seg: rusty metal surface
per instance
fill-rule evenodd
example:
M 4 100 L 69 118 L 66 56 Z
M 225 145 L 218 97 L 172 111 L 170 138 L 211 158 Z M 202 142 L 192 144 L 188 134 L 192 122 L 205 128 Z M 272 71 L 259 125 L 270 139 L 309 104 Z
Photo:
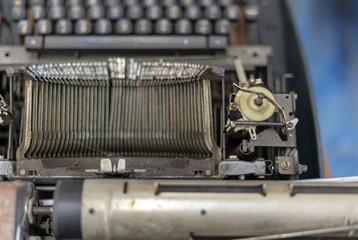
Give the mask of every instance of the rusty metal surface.
M 16 220 L 17 214 L 17 210 L 18 212 L 17 205 L 19 192 L 28 184 L 20 181 L 15 181 L 11 182 L 0 182 L 0 239 L 15 239 L 15 231 L 17 219 Z

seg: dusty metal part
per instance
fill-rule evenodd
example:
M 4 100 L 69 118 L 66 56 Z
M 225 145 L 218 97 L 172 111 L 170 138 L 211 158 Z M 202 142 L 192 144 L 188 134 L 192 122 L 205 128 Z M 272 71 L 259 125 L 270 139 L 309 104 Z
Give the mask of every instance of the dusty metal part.
M 177 239 L 223 237 L 233 238 L 261 236 L 336 228 L 354 225 L 358 220 L 358 208 L 356 203 L 358 199 L 358 183 L 348 183 L 343 187 L 338 183 L 308 183 L 257 181 L 196 181 L 109 180 L 85 180 L 82 197 L 82 236 L 84 240 L 99 239 Z M 329 236 L 358 237 L 358 232 L 353 229 L 339 233 L 332 231 L 313 232 L 307 235 Z M 237 219 L 246 219 L 238 222 Z
M 59 177 L 63 176 L 86 177 L 97 177 L 99 173 L 111 174 L 122 173 L 124 172 L 118 172 L 118 166 L 123 166 L 123 160 L 125 160 L 125 172 L 126 174 L 130 173 L 132 177 L 146 178 L 159 177 L 163 176 L 172 177 L 192 177 L 205 175 L 206 171 L 210 170 L 214 176 L 215 172 L 215 161 L 207 159 L 203 160 L 195 159 L 171 158 L 108 158 L 105 162 L 109 165 L 106 168 L 101 170 L 101 158 L 92 157 L 94 158 L 61 158 L 61 160 L 55 158 L 51 159 L 29 160 L 21 160 L 17 161 L 17 174 L 30 178 L 55 176 Z M 117 168 L 114 172 L 113 167 Z
M 14 181 L 9 182 L 0 182 L 0 233 L 1 239 L 22 239 L 28 235 L 28 229 L 27 206 L 27 202 L 33 195 L 34 187 L 32 183 L 28 182 Z
M 6 176 L 11 175 L 15 173 L 15 163 L 16 165 L 15 161 L 1 161 L 0 159 L 0 176 Z
M 265 161 L 260 160 L 251 162 L 247 161 L 239 161 L 231 160 L 229 161 L 222 161 L 219 165 L 218 173 L 219 177 L 223 178 L 227 176 L 234 176 L 247 175 L 252 174 L 257 176 L 264 175 L 270 175 L 266 172 L 266 168 L 267 162 Z
M 277 156 L 275 159 L 275 160 L 278 164 L 279 169 L 278 170 L 280 174 L 285 175 L 295 175 L 296 173 L 296 169 L 293 157 L 287 157 Z

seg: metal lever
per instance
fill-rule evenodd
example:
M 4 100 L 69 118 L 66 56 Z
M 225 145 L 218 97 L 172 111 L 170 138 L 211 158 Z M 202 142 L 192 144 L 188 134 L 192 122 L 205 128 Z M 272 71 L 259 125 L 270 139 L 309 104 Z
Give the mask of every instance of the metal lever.
M 274 100 L 269 97 L 263 93 L 252 90 L 247 89 L 242 87 L 235 83 L 233 83 L 233 86 L 237 87 L 240 90 L 244 92 L 250 93 L 258 95 L 258 98 L 261 99 L 265 99 L 269 102 L 277 109 L 280 114 L 282 118 L 282 121 L 284 125 L 282 131 L 285 135 L 286 134 L 294 129 L 298 122 L 298 118 L 295 118 L 289 121 L 288 121 L 285 113 L 281 106 Z

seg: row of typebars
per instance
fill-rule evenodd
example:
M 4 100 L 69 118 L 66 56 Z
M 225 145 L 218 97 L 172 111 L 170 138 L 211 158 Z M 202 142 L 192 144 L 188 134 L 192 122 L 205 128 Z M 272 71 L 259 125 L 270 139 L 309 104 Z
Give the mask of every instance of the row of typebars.
M 29 80 L 25 80 L 25 105 L 23 112 L 21 135 L 22 142 L 17 151 L 17 157 L 27 159 L 38 159 L 68 157 L 98 157 L 107 156 L 150 157 L 186 157 L 203 159 L 212 157 L 217 148 L 214 142 L 212 120 L 210 81 L 203 77 L 211 68 L 198 64 L 172 63 L 161 61 L 136 61 L 132 59 L 118 58 L 111 58 L 106 62 L 95 62 L 34 65 L 21 68 Z

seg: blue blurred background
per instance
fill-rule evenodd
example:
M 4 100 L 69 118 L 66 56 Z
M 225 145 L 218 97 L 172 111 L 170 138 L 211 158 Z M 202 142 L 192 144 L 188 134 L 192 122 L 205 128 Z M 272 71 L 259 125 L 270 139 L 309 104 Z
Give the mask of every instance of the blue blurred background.
M 290 0 L 307 59 L 313 83 L 318 112 L 319 121 L 323 145 L 328 161 L 332 177 L 354 175 L 358 175 L 358 1 L 352 0 Z

